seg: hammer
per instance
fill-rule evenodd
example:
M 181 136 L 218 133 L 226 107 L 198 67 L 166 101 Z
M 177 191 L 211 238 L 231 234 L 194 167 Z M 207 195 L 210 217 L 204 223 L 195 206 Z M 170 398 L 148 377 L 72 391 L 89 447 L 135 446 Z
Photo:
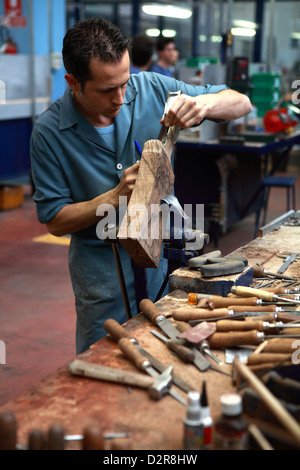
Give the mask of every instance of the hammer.
M 155 378 L 145 375 L 129 371 L 122 370 L 115 368 L 103 366 L 91 363 L 79 359 L 75 359 L 68 364 L 69 371 L 74 375 L 83 376 L 100 380 L 123 384 L 147 389 L 150 397 L 155 400 L 158 400 L 168 393 L 172 383 L 172 366 L 169 367 Z

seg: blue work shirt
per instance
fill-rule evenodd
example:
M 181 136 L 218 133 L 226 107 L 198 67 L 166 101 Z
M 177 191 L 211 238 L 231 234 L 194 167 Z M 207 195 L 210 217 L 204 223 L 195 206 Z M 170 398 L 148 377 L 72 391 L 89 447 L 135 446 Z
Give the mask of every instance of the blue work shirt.
M 174 68 L 164 68 L 156 63 L 155 63 L 150 67 L 149 71 L 161 74 L 169 77 L 173 77 L 174 75 L 173 70 L 174 72 Z
M 120 181 L 124 170 L 134 164 L 140 157 L 135 143 L 136 139 L 142 148 L 147 140 L 156 139 L 160 131 L 160 120 L 163 114 L 168 92 L 180 90 L 184 93 L 193 96 L 205 93 L 214 93 L 228 87 L 220 86 L 197 87 L 154 73 L 143 72 L 131 76 L 125 94 L 124 103 L 115 119 L 115 152 L 105 141 L 89 121 L 88 121 L 75 109 L 70 88 L 37 119 L 31 136 L 31 157 L 33 178 L 35 187 L 34 200 L 36 202 L 38 218 L 41 223 L 47 223 L 66 205 L 90 200 L 114 188 Z M 71 241 L 69 251 L 69 269 L 74 292 L 77 317 L 76 334 L 76 343 L 77 353 L 82 352 L 106 334 L 103 325 L 106 318 L 114 318 L 121 324 L 127 320 L 115 261 L 111 245 L 99 239 L 96 234 L 97 224 L 84 230 L 71 234 Z M 120 254 L 130 303 L 133 314 L 137 312 L 134 277 L 130 258 L 126 251 L 120 247 Z M 150 299 L 154 300 L 163 282 L 167 267 L 166 260 L 162 260 L 158 268 L 147 270 Z

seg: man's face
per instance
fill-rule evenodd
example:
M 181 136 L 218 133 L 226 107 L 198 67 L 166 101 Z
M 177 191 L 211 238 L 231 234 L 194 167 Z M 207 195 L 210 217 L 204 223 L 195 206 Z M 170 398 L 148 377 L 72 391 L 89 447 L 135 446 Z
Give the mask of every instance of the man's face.
M 85 82 L 83 87 L 77 80 L 75 87 L 69 84 L 75 93 L 75 101 L 80 111 L 87 119 L 95 125 L 98 120 L 100 124 L 109 125 L 118 114 L 120 109 L 124 102 L 124 97 L 128 81 L 130 77 L 129 68 L 130 61 L 128 52 L 126 50 L 120 62 L 116 63 L 104 62 L 93 57 L 90 62 L 90 67 L 91 79 Z
M 166 45 L 164 49 L 161 51 L 160 52 L 160 57 L 162 57 L 164 61 L 170 65 L 174 64 L 174 60 L 175 44 L 171 42 L 170 43 Z

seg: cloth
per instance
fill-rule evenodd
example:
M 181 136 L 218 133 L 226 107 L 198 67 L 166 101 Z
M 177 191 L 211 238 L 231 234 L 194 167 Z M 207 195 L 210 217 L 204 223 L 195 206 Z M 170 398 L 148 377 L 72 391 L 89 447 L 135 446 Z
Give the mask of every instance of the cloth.
M 167 68 L 167 69 L 162 67 L 156 63 L 155 63 L 151 65 L 150 70 L 152 72 L 158 73 L 164 75 L 164 76 L 173 77 L 174 75 L 174 67 L 171 67 Z
M 140 157 L 134 141 L 137 140 L 142 148 L 147 140 L 157 138 L 160 130 L 160 120 L 162 116 L 168 92 L 180 90 L 184 93 L 194 96 L 205 93 L 218 92 L 227 86 L 215 86 L 197 87 L 153 73 L 142 72 L 131 77 L 126 90 L 124 102 L 115 121 L 115 151 L 107 144 L 105 139 L 74 107 L 70 89 L 37 118 L 31 135 L 31 162 L 35 192 L 33 198 L 36 203 L 38 219 L 42 223 L 48 223 L 65 205 L 89 200 L 115 187 L 120 181 L 123 171 L 134 164 Z M 127 320 L 111 245 L 96 237 L 97 224 L 89 228 L 72 234 L 68 258 L 70 275 L 74 292 L 77 317 L 76 332 L 76 353 L 81 353 L 106 334 L 102 323 L 108 318 L 114 318 L 122 324 Z M 125 250 L 120 247 L 121 260 L 133 315 L 137 312 L 134 278 L 130 257 Z M 147 269 L 149 292 L 149 299 L 154 300 L 164 279 L 167 268 L 167 261 L 162 259 L 158 269 Z

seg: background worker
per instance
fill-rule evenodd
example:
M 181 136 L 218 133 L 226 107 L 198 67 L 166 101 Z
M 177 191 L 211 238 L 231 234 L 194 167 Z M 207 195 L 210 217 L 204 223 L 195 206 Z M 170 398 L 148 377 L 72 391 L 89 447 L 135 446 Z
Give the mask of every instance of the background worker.
M 55 236 L 71 235 L 69 254 L 69 268 L 74 292 L 77 317 L 76 332 L 76 351 L 81 353 L 107 333 L 102 326 L 106 318 L 114 318 L 121 323 L 127 321 L 111 245 L 97 236 L 97 226 L 108 209 L 118 211 L 120 196 L 130 197 L 138 174 L 140 156 L 135 145 L 137 139 L 142 148 L 146 141 L 157 137 L 160 132 L 164 108 L 169 91 L 183 91 L 164 119 L 166 126 L 176 125 L 185 128 L 198 124 L 205 119 L 234 119 L 251 111 L 251 104 L 247 97 L 223 86 L 196 87 L 159 74 L 144 72 L 130 76 L 130 42 L 116 26 L 100 18 L 92 18 L 77 23 L 67 32 L 63 42 L 63 61 L 67 72 L 65 76 L 68 87 L 62 97 L 55 102 L 36 120 L 31 139 L 31 159 L 35 190 L 34 197 L 40 222 L 46 224 L 48 231 Z M 133 266 L 129 254 L 120 247 L 120 255 L 132 311 L 136 310 L 136 296 Z M 157 269 L 148 269 L 149 299 L 154 300 L 165 276 L 166 263 L 161 263 Z
M 143 35 L 138 35 L 133 38 L 131 46 L 131 58 L 130 73 L 138 73 L 142 71 L 147 71 L 152 64 L 154 49 L 154 43 L 152 39 L 147 36 Z
M 176 49 L 174 39 L 172 38 L 159 37 L 157 41 L 156 47 L 158 58 L 158 60 L 152 65 L 150 69 L 151 71 L 165 75 L 169 77 L 174 77 L 174 67 L 178 58 L 178 52 Z

